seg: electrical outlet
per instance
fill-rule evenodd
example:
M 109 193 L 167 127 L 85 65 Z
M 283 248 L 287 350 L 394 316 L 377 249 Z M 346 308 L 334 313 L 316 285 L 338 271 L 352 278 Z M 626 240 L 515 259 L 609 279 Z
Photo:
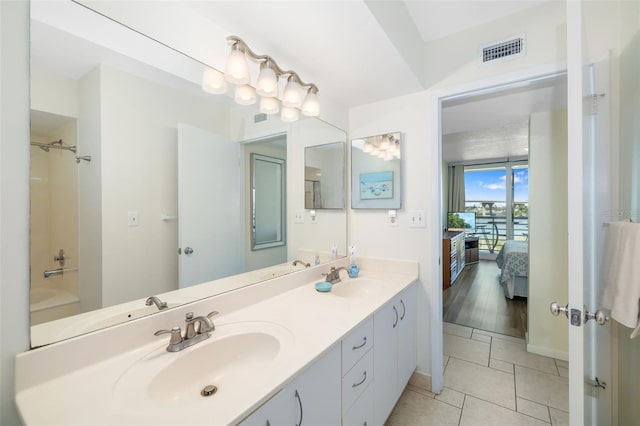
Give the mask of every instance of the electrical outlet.
M 304 222 L 304 210 L 298 210 L 294 211 L 294 218 L 293 222 L 297 224 L 303 224 Z
M 426 226 L 425 219 L 425 211 L 423 210 L 414 210 L 408 212 L 409 214 L 408 225 L 410 227 L 424 227 Z
M 389 210 L 388 213 L 388 218 L 387 218 L 389 226 L 393 227 L 397 227 L 398 226 L 398 222 L 397 211 L 395 210 Z

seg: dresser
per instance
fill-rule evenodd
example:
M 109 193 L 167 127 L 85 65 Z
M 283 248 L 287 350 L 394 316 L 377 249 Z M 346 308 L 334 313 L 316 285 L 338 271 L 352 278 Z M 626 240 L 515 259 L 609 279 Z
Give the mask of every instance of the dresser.
M 445 231 L 443 235 L 442 253 L 443 265 L 443 289 L 449 288 L 455 281 L 459 274 L 463 269 L 465 265 L 465 236 L 464 232 Z

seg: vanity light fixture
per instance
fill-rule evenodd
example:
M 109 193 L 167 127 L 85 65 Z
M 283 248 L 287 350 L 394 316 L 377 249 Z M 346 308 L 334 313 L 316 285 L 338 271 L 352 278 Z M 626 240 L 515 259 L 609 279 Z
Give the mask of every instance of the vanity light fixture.
M 295 71 L 281 69 L 273 58 L 267 55 L 256 55 L 243 40 L 236 36 L 228 36 L 227 40 L 231 45 L 231 51 L 228 56 L 223 79 L 221 73 L 206 66 L 203 76 L 203 90 L 212 93 L 224 93 L 226 89 L 226 81 L 237 85 L 234 94 L 234 98 L 237 103 L 243 105 L 250 105 L 256 102 L 256 97 L 260 96 L 260 111 L 266 114 L 274 114 L 280 111 L 282 120 L 288 122 L 298 120 L 300 109 L 305 116 L 315 117 L 319 115 L 320 109 L 317 86 L 313 83 L 304 83 Z M 251 78 L 247 58 L 260 64 L 260 69 L 255 88 L 251 87 Z M 280 77 L 287 77 L 287 82 L 282 95 L 282 108 L 280 108 L 278 98 Z

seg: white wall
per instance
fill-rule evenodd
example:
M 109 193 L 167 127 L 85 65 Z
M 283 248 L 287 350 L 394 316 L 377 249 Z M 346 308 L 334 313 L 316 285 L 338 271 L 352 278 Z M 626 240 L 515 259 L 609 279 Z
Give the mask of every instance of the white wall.
M 421 289 L 418 304 L 418 370 L 431 376 L 432 365 L 439 365 L 437 358 L 431 361 L 431 315 L 438 315 L 437 309 L 441 309 L 441 300 L 431 297 L 441 291 L 441 278 L 439 265 L 442 225 L 439 193 L 442 180 L 438 133 L 431 130 L 438 126 L 439 115 L 435 108 L 434 100 L 445 92 L 463 93 L 467 87 L 474 87 L 484 80 L 488 85 L 495 84 L 496 76 L 502 76 L 506 80 L 516 80 L 522 70 L 542 69 L 547 70 L 564 61 L 566 56 L 565 5 L 561 2 L 549 2 L 520 14 L 425 44 L 427 91 L 350 109 L 349 137 L 353 139 L 393 131 L 401 131 L 403 136 L 403 206 L 399 213 L 399 226 L 395 228 L 388 225 L 385 211 L 350 211 L 350 243 L 357 245 L 361 254 L 380 257 L 416 259 L 420 262 Z M 527 55 L 522 58 L 489 65 L 480 65 L 477 48 L 486 44 L 523 33 L 527 35 Z M 406 228 L 406 210 L 425 209 L 427 228 Z M 441 352 L 441 346 L 433 349 Z
M 613 109 L 620 111 L 619 127 L 620 147 L 617 167 L 619 183 L 618 210 L 626 219 L 626 213 L 630 214 L 636 221 L 640 221 L 640 120 L 640 81 L 637 74 L 640 69 L 640 2 L 624 2 L 620 12 L 620 34 L 619 83 L 620 91 L 618 105 Z M 633 424 L 640 416 L 640 405 L 638 401 L 640 390 L 640 339 L 629 339 L 630 330 L 620 325 L 618 342 L 613 341 L 619 345 L 613 354 L 618 354 L 618 372 L 617 407 L 619 424 Z
M 228 135 L 229 111 L 204 96 L 192 96 L 102 65 L 100 72 L 102 179 L 102 221 L 103 307 L 176 289 L 178 284 L 177 257 L 178 238 L 177 221 L 161 221 L 162 214 L 177 215 L 177 123 L 185 123 L 216 134 Z M 137 211 L 139 215 L 138 227 L 129 227 L 127 223 L 128 211 Z
M 95 232 L 102 229 L 102 169 L 100 87 L 100 69 L 94 69 L 85 75 L 79 82 L 78 104 L 79 112 L 78 147 L 80 155 L 92 155 L 91 163 L 78 164 L 78 202 L 79 264 L 78 279 L 80 284 L 78 291 L 81 312 L 86 312 L 101 308 L 103 303 L 102 292 L 102 232 Z
M 382 258 L 415 260 L 420 262 L 420 285 L 418 289 L 417 318 L 418 370 L 426 374 L 430 374 L 429 325 L 431 283 L 429 278 L 433 268 L 438 268 L 439 253 L 431 252 L 429 241 L 434 235 L 434 231 L 427 228 L 407 228 L 407 210 L 426 210 L 427 224 L 430 216 L 440 215 L 440 206 L 430 203 L 431 194 L 438 189 L 431 178 L 430 167 L 438 167 L 438 159 L 429 157 L 430 148 L 425 142 L 428 137 L 427 105 L 428 97 L 426 92 L 404 96 L 352 109 L 350 115 L 350 124 L 349 137 L 352 139 L 392 132 L 400 131 L 402 144 L 402 208 L 398 213 L 398 227 L 389 226 L 386 210 L 350 210 L 349 243 L 358 247 L 358 255 Z M 440 238 L 440 232 L 435 232 L 435 237 Z
M 9 426 L 21 424 L 14 403 L 14 355 L 29 348 L 29 244 L 28 240 L 29 195 L 29 57 L 27 48 L 29 37 L 29 4 L 24 1 L 1 1 L 0 6 L 0 91 L 2 95 L 0 102 L 0 424 Z
M 565 318 L 552 317 L 549 313 L 548 308 L 551 300 L 563 304 L 568 300 L 568 257 L 567 222 L 568 208 L 566 192 L 567 184 L 567 110 L 533 114 L 530 119 L 529 164 L 529 293 L 527 309 L 528 313 L 528 334 L 527 349 L 531 352 L 562 359 L 568 359 L 568 332 Z

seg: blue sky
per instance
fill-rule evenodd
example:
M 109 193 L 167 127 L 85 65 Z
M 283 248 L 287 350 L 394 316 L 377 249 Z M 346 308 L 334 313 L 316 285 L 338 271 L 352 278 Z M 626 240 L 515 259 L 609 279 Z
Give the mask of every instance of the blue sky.
M 485 200 L 506 201 L 506 190 L 505 192 L 506 173 L 506 169 L 496 169 L 492 170 L 465 171 L 465 198 L 468 200 Z M 514 196 L 514 201 L 528 201 L 528 169 L 515 169 Z

